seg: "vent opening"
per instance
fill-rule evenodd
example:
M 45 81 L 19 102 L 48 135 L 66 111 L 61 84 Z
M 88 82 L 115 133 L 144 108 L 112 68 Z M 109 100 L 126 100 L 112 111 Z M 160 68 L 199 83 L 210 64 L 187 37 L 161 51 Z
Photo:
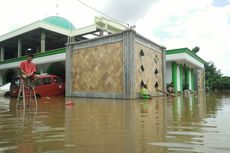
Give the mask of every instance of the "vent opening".
M 142 72 L 145 70 L 143 65 L 141 65 L 141 68 Z
M 155 88 L 158 88 L 159 86 L 158 82 L 155 83 Z

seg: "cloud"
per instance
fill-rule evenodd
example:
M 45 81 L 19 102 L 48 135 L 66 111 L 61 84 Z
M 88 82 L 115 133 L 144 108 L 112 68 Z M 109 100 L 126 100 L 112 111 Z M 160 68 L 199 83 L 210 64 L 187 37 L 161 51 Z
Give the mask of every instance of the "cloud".
M 148 12 L 152 5 L 153 4 L 157 2 L 158 0 L 120 0 L 107 0 L 107 7 L 103 9 L 107 14 L 122 21 L 132 23 L 136 21 L 138 19 L 143 17 Z
M 4 21 L 4 24 L 1 24 L 0 34 L 5 34 L 3 33 L 9 32 L 18 28 L 26 25 L 43 18 L 47 15 L 51 15 L 51 14 L 47 12 L 53 12 L 53 15 L 55 15 L 56 9 L 55 5 L 54 0 L 47 1 L 43 0 L 38 1 L 32 0 L 23 0 L 17 1 L 11 0 L 4 1 L 4 3 L 1 3 L 0 16 L 1 20 Z
M 225 75 L 230 75 L 229 61 L 230 53 L 230 47 L 228 42 L 230 42 L 230 28 L 229 24 L 230 6 L 226 5 L 222 7 L 217 7 L 213 6 L 211 0 L 205 0 L 201 1 L 197 0 L 191 1 L 175 0 L 173 1 L 163 0 L 153 5 L 148 13 L 144 18 L 140 19 L 136 22 L 137 30 L 141 33 L 145 35 L 153 40 L 157 43 L 165 46 L 169 49 L 187 47 L 191 49 L 195 46 L 199 46 L 201 51 L 197 54 L 206 61 L 213 61 L 217 68 L 222 70 L 220 71 Z M 184 7 L 176 7 L 175 4 L 176 4 Z M 163 8 L 168 11 L 162 11 L 162 7 Z
M 217 68 L 225 75 L 230 75 L 230 66 L 229 62 L 230 52 L 230 25 L 230 9 L 229 0 L 217 1 L 219 0 L 195 0 L 191 1 L 179 0 L 141 0 L 143 1 L 135 0 L 81 0 L 85 3 L 98 10 L 102 11 L 108 15 L 120 20 L 136 26 L 136 31 L 141 34 L 159 44 L 164 46 L 168 49 L 187 47 L 191 49 L 195 46 L 199 46 L 200 48 L 198 55 L 206 61 L 213 61 Z M 18 1 L 12 0 L 8 0 L 1 3 L 0 16 L 2 22 L 0 32 L 2 34 L 23 26 L 48 16 L 56 15 L 57 10 L 56 5 L 57 0 L 38 0 L 22 0 Z M 103 16 L 92 9 L 86 7 L 77 0 L 58 0 L 59 5 L 58 10 L 59 15 L 68 19 L 74 24 L 76 28 L 92 24 L 94 20 L 94 16 Z
M 34 0 L 22 0 L 18 1 L 12 0 L 8 0 L 3 3 L 1 3 L 0 16 L 1 20 L 5 23 L 1 24 L 0 35 L 1 35 L 31 23 L 49 16 L 55 16 L 58 11 L 58 15 L 66 18 L 72 22 L 77 28 L 88 25 L 93 23 L 94 19 L 94 16 L 99 15 L 100 17 L 100 15 L 91 9 L 88 8 L 84 6 L 76 0 L 38 0 L 40 1 Z M 103 7 L 103 0 L 97 0 L 97 3 L 92 1 L 93 0 L 88 0 L 85 2 L 89 2 L 89 4 L 91 4 L 96 7 Z M 57 9 L 56 5 L 58 1 L 58 7 Z
M 230 0 L 213 0 L 213 3 L 211 3 L 215 6 L 222 7 L 228 5 L 230 5 Z

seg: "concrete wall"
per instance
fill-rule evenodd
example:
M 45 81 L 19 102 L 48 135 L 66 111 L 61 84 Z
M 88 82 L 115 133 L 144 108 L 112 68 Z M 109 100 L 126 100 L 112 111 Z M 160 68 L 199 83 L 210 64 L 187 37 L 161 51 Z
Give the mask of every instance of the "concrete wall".
M 154 95 L 158 95 L 160 93 L 156 91 L 155 85 L 156 83 L 158 84 L 158 88 L 159 90 L 163 90 L 164 85 L 163 82 L 163 74 L 164 76 L 163 69 L 163 61 L 162 57 L 163 55 L 161 52 L 160 48 L 152 47 L 145 45 L 147 44 L 136 42 L 135 45 L 135 65 L 136 73 L 135 71 L 136 79 L 136 83 L 135 90 L 136 94 L 139 94 L 140 93 L 141 85 L 142 80 L 148 87 L 148 92 Z M 144 53 L 144 55 L 140 55 L 143 53 Z M 155 73 L 156 71 L 156 75 Z
M 128 30 L 121 33 L 101 37 L 73 43 L 67 44 L 66 61 L 66 96 L 83 97 L 115 98 L 128 99 L 134 99 L 139 97 L 140 86 L 140 76 L 138 73 L 140 63 L 138 59 L 140 50 L 145 50 L 146 54 L 146 60 L 144 60 L 144 65 L 146 66 L 145 79 L 147 83 L 149 83 L 151 93 L 156 93 L 154 87 L 156 80 L 159 85 L 159 90 L 164 88 L 163 80 L 164 78 L 164 70 L 163 66 L 165 61 L 162 52 L 164 48 L 137 34 L 132 30 Z M 157 67 L 159 74 L 155 76 L 154 72 Z M 158 62 L 154 64 L 154 60 L 156 57 Z
M 72 76 L 73 74 L 72 83 L 73 84 L 72 91 L 75 92 L 93 92 L 116 93 L 122 93 L 123 89 L 122 85 L 123 81 L 123 77 L 122 52 L 122 45 L 121 41 L 116 43 L 106 44 L 87 48 L 83 48 L 78 50 L 73 50 L 72 61 L 73 61 L 72 66 Z

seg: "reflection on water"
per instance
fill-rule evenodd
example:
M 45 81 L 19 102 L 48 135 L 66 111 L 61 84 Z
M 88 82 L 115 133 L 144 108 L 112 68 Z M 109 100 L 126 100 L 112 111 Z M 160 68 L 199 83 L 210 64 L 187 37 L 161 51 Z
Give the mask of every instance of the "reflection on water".
M 64 114 L 65 110 L 63 102 L 65 98 L 61 97 L 56 97 L 51 99 L 48 97 L 39 99 L 39 107 L 36 109 L 35 107 L 31 107 L 24 109 L 20 108 L 16 108 L 16 99 L 11 99 L 8 103 L 8 108 L 4 107 L 9 111 L 4 111 L 4 113 L 0 112 L 0 152 L 9 153 L 13 152 L 22 153 L 28 153 L 43 152 L 51 150 L 56 153 L 59 150 L 63 150 L 64 142 Z
M 228 143 L 230 140 L 230 124 L 228 120 L 230 117 L 230 94 L 220 95 L 211 94 L 207 95 L 200 94 L 195 96 L 171 98 L 169 97 L 158 97 L 151 100 L 131 100 L 87 99 L 71 99 L 75 104 L 70 106 L 65 106 L 65 97 L 45 97 L 38 100 L 39 107 L 36 109 L 32 106 L 26 109 L 16 108 L 16 99 L 0 99 L 0 152 L 35 153 L 45 152 L 62 153 L 139 153 L 143 153 L 194 152 L 230 152 L 230 147 Z
M 151 149 L 155 147 L 146 145 L 147 142 L 153 142 L 164 141 L 165 135 L 165 110 L 165 104 L 162 98 L 158 98 L 157 100 L 153 101 L 145 100 L 147 101 L 134 100 L 136 101 L 126 101 L 100 100 L 102 99 L 94 100 L 90 99 L 86 100 L 76 100 L 75 106 L 72 108 L 66 108 L 66 119 L 65 123 L 66 131 L 66 152 L 87 152 L 90 150 L 91 153 L 99 153 L 97 152 L 106 153 L 130 153 L 151 151 Z

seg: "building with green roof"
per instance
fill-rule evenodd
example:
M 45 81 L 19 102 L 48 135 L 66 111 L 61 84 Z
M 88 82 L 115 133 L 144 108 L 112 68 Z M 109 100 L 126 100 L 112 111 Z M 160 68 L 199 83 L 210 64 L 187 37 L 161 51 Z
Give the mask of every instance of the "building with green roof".
M 174 87 L 175 92 L 183 92 L 184 90 L 197 91 L 204 91 L 205 89 L 205 74 L 204 67 L 205 61 L 201 58 L 193 51 L 187 48 L 180 48 L 176 49 L 166 50 L 166 84 L 168 85 L 172 83 Z
M 70 21 L 62 17 L 58 16 L 51 16 L 34 22 L 0 36 L 0 85 L 9 82 L 16 76 L 19 74 L 19 69 L 18 67 L 20 62 L 25 59 L 28 52 L 34 53 L 35 57 L 33 61 L 36 63 L 37 67 L 39 73 L 49 72 L 50 71 L 60 73 L 60 65 L 65 68 L 66 48 L 66 43 L 71 42 L 75 42 L 82 41 L 93 38 L 101 36 L 119 32 L 127 28 L 127 27 L 121 24 L 107 19 L 103 17 L 95 17 L 94 23 L 90 25 L 84 27 L 80 27 L 76 28 Z M 64 78 L 65 69 L 62 69 L 62 74 Z

